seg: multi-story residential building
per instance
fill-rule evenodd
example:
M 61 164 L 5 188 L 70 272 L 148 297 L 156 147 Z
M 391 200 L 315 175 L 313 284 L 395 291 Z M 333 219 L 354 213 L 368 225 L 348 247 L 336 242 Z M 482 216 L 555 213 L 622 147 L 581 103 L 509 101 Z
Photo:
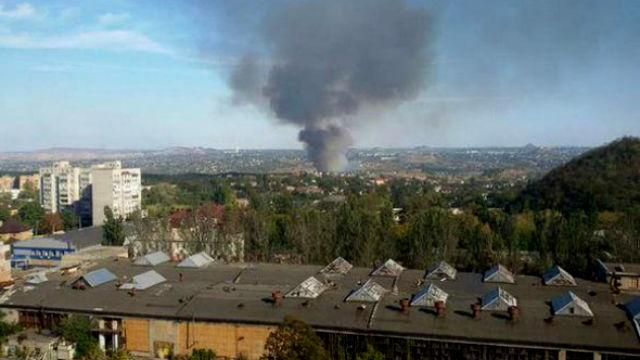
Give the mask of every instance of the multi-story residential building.
M 27 186 L 31 186 L 31 188 L 35 190 L 39 190 L 40 186 L 40 175 L 38 174 L 35 174 L 31 175 L 20 175 L 19 177 L 18 184 L 18 188 L 21 192 L 27 189 Z
M 40 168 L 40 200 L 43 207 L 46 211 L 53 213 L 66 209 L 73 210 L 79 217 L 81 226 L 102 225 L 104 217 L 103 211 L 105 206 L 111 207 L 116 215 L 126 216 L 141 207 L 141 182 L 140 169 L 122 169 L 121 163 L 117 161 L 95 165 L 90 168 L 73 167 L 68 161 L 54 163 L 52 167 Z M 93 182 L 96 175 L 100 185 L 96 187 Z M 93 200 L 94 196 L 97 199 L 95 205 Z
M 105 219 L 104 212 L 105 207 L 110 207 L 116 217 L 120 216 L 125 217 L 130 214 L 141 208 L 141 173 L 140 169 L 123 169 L 120 160 L 91 167 L 92 195 L 92 217 L 94 226 L 103 224 Z
M 64 161 L 55 163 L 50 167 L 40 169 L 40 203 L 47 212 L 55 213 L 67 208 L 71 208 L 79 198 L 80 191 L 78 179 L 80 169 L 72 166 L 69 162 Z
M 4 176 L 0 177 L 0 193 L 10 192 L 14 187 L 15 179 L 14 177 L 8 176 Z

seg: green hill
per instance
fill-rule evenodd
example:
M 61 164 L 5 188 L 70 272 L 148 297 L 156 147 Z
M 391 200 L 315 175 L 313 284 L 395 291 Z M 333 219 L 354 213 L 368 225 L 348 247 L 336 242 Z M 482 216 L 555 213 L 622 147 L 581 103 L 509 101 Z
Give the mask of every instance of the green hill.
M 632 208 L 640 208 L 640 138 L 627 137 L 615 141 L 607 145 L 590 151 L 564 165 L 553 170 L 541 179 L 531 183 L 523 190 L 514 203 L 516 209 L 528 208 L 533 210 L 546 209 L 553 209 L 568 213 L 582 210 L 586 212 L 603 211 L 626 211 Z

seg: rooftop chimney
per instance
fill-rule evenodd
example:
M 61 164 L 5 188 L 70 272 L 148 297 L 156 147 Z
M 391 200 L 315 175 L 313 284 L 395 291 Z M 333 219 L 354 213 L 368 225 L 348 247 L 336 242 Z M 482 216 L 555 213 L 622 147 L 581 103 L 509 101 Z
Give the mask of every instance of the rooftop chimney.
M 272 293 L 273 306 L 281 306 L 282 304 L 284 295 L 283 294 L 280 290 L 278 290 Z
M 509 320 L 512 322 L 517 322 L 520 320 L 521 312 L 519 307 L 517 306 L 510 306 L 508 309 L 509 316 Z
M 446 317 L 446 305 L 444 301 L 439 300 L 434 303 L 434 304 L 437 316 L 440 317 Z
M 481 305 L 476 303 L 476 304 L 471 305 L 471 309 L 473 318 L 478 320 L 480 319 L 481 311 Z
M 409 299 L 405 298 L 404 298 L 399 301 L 401 309 L 401 312 L 406 315 L 408 315 L 410 312 L 410 303 Z

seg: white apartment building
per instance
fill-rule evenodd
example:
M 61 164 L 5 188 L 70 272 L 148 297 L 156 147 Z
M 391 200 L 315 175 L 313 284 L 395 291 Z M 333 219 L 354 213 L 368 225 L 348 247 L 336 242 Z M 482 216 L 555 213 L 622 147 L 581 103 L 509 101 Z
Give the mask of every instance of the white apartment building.
M 71 209 L 75 210 L 76 203 L 80 200 L 81 195 L 86 189 L 80 187 L 79 175 L 82 169 L 72 166 L 66 160 L 61 162 L 56 162 L 50 167 L 40 169 L 40 203 L 47 212 L 55 213 L 67 209 Z
M 92 191 L 92 211 L 93 225 L 101 225 L 105 222 L 104 208 L 108 206 L 113 212 L 116 217 L 120 216 L 125 217 L 129 215 L 137 210 L 141 209 L 142 202 L 141 189 L 141 172 L 139 168 L 123 169 L 119 161 L 107 163 L 92 167 L 91 171 Z
M 95 165 L 90 168 L 73 167 L 68 161 L 55 162 L 51 167 L 40 168 L 40 203 L 47 212 L 55 213 L 67 209 L 73 210 L 78 216 L 82 226 L 92 225 L 101 225 L 104 221 L 104 207 L 109 206 L 113 210 L 115 215 L 125 217 L 141 207 L 141 174 L 140 169 L 122 169 L 121 161 L 116 161 Z M 97 185 L 93 178 L 97 177 Z

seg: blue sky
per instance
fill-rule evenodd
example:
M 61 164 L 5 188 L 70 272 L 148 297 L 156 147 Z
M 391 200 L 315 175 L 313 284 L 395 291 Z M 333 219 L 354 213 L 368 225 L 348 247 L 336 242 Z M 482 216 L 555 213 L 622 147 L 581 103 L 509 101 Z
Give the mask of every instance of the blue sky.
M 0 121 L 0 152 L 55 147 L 157 148 L 176 145 L 224 148 L 300 148 L 296 128 L 278 123 L 269 114 L 248 106 L 234 106 L 227 84 L 230 69 L 245 51 L 261 52 L 264 46 L 255 34 L 263 15 L 276 1 L 137 0 L 43 1 L 0 0 Z M 597 145 L 624 135 L 640 135 L 640 24 L 640 1 L 523 1 L 412 1 L 414 6 L 427 6 L 433 14 L 432 63 L 425 69 L 429 78 L 421 97 L 394 108 L 359 115 L 376 119 L 373 124 L 352 129 L 357 146 L 442 146 L 523 145 L 530 142 L 542 145 Z

